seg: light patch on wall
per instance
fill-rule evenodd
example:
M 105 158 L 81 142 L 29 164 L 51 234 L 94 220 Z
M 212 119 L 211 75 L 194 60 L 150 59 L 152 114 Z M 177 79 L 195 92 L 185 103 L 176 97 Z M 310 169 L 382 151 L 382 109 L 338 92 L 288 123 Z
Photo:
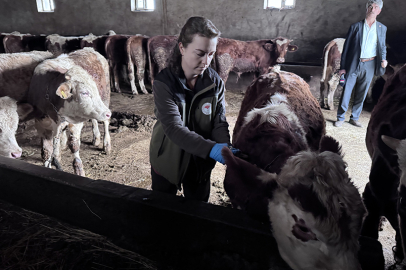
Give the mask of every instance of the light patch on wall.
M 55 7 L 54 2 L 54 0 L 36 0 L 37 6 L 38 13 L 39 12 L 54 12 Z
M 144 11 L 154 11 L 155 9 L 155 0 L 131 0 L 131 11 L 135 12 Z
M 291 9 L 295 7 L 295 4 L 296 0 L 264 0 L 264 9 L 280 9 L 278 10 L 285 9 Z

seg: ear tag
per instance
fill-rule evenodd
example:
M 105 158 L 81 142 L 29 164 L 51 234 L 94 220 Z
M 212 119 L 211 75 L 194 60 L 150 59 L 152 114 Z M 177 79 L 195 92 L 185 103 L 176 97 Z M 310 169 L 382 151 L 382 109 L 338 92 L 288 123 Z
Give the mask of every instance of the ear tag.
M 64 92 L 66 91 L 61 91 L 61 94 L 64 99 L 68 98 L 67 97 L 66 93 Z

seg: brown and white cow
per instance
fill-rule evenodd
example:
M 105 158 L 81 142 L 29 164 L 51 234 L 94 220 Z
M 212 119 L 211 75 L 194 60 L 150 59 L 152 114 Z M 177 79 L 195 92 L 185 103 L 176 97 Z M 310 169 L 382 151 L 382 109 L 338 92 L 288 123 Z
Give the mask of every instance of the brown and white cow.
M 281 37 L 273 39 L 267 40 L 243 41 L 224 38 L 218 38 L 217 50 L 213 62 L 213 67 L 218 73 L 225 83 L 231 71 L 236 72 L 239 76 L 243 73 L 248 72 L 255 72 L 260 75 L 267 73 L 269 68 L 281 63 L 285 62 L 285 57 L 287 52 L 294 52 L 299 48 L 294 45 L 290 45 L 291 40 Z M 157 36 L 152 38 L 148 42 L 148 46 L 150 61 L 151 78 L 158 73 L 168 65 L 168 60 L 172 53 L 177 41 L 177 36 Z
M 261 76 L 247 89 L 234 131 L 233 145 L 244 153 L 244 160 L 234 155 L 226 148 L 222 151 L 227 166 L 224 187 L 234 207 L 240 208 L 252 216 L 270 222 L 282 258 L 294 269 L 319 270 L 323 269 L 350 270 L 361 269 L 357 256 L 359 247 L 358 240 L 362 219 L 365 212 L 359 192 L 348 176 L 339 145 L 333 138 L 325 136 L 325 125 L 323 116 L 317 101 L 312 95 L 307 84 L 297 75 L 286 72 L 273 72 Z
M 97 86 L 101 99 L 106 107 L 109 107 L 110 103 L 110 96 L 111 92 L 110 87 L 110 79 L 108 62 L 101 54 L 97 52 L 92 48 L 84 48 L 84 49 L 75 51 L 69 54 L 69 56 L 73 61 L 77 65 L 81 67 L 88 72 L 95 82 Z M 111 141 L 109 131 L 109 118 L 103 122 L 104 126 L 104 132 L 103 149 L 108 155 L 111 151 Z M 96 119 L 92 119 L 93 133 L 93 145 L 98 146 L 101 140 L 101 135 L 98 127 L 98 123 Z M 80 137 L 76 139 L 80 140 Z
M 19 119 L 22 119 L 29 114 L 32 110 L 32 106 L 28 104 L 21 104 L 17 105 L 17 101 L 11 98 L 6 96 L 7 97 L 0 97 L 0 156 L 3 156 L 13 158 L 18 158 L 22 155 L 22 150 L 19 146 L 17 142 L 15 137 L 16 133 L 18 127 Z
M 366 145 L 372 161 L 371 169 L 369 177 L 369 182 L 366 186 L 363 195 L 364 202 L 368 212 L 368 214 L 363 224 L 362 233 L 364 235 L 376 239 L 378 238 L 378 232 L 379 220 L 381 216 L 385 216 L 396 231 L 396 249 L 395 256 L 400 259 L 404 258 L 402 247 L 406 247 L 406 238 L 401 236 L 406 236 L 406 191 L 405 182 L 401 181 L 402 173 L 405 168 L 405 154 L 404 150 L 398 150 L 398 157 L 396 151 L 386 145 L 382 137 L 383 135 L 402 140 L 406 138 L 406 66 L 404 66 L 391 77 L 387 80 L 382 94 L 372 112 L 367 130 L 366 139 Z
M 59 34 L 54 34 L 46 36 L 45 45 L 46 49 L 51 52 L 56 56 L 58 56 L 65 53 L 69 53 L 73 51 L 77 50 L 81 48 L 80 45 L 81 39 L 84 37 L 80 36 L 66 37 L 58 35 Z
M 108 37 L 117 34 L 112 30 L 110 30 L 106 35 L 98 36 L 96 36 L 91 33 L 88 35 L 83 37 L 80 42 L 80 48 L 91 47 L 105 57 L 106 57 L 105 44 Z
M 251 72 L 261 75 L 267 73 L 269 68 L 285 62 L 285 57 L 287 52 L 293 52 L 297 51 L 298 47 L 290 44 L 291 40 L 279 36 L 278 38 L 266 40 L 243 41 L 224 38 L 219 38 L 215 56 L 216 70 L 225 83 L 226 82 L 231 71 L 235 72 L 240 76 L 242 73 Z
M 127 56 L 128 66 L 128 75 L 130 82 L 133 95 L 138 93 L 135 83 L 135 69 L 137 72 L 137 76 L 140 88 L 143 93 L 146 94 L 148 93 L 145 86 L 144 82 L 146 66 L 147 62 L 147 44 L 149 37 L 141 35 L 136 35 L 128 38 L 126 45 Z
M 325 47 L 323 51 L 322 63 L 323 67 L 323 71 L 322 76 L 320 82 L 320 105 L 323 109 L 325 107 L 330 110 L 334 110 L 333 98 L 334 100 L 334 94 L 339 83 L 340 78 L 337 72 L 340 70 L 341 56 L 345 40 L 344 38 L 336 38 L 328 43 Z M 325 106 L 325 98 L 327 94 L 327 106 Z
M 71 133 L 69 146 L 75 157 L 73 163 L 75 173 L 84 176 L 83 165 L 79 155 L 80 137 L 81 124 L 89 119 L 95 119 L 98 121 L 107 121 L 111 116 L 111 112 L 103 102 L 100 96 L 98 87 L 96 82 L 87 70 L 76 64 L 77 62 L 87 63 L 86 54 L 81 55 L 77 54 L 73 56 L 63 54 L 56 58 L 44 61 L 35 68 L 34 75 L 31 81 L 28 97 L 28 101 L 42 116 L 36 122 L 36 126 L 37 130 L 41 136 L 42 146 L 42 155 L 45 167 L 49 167 L 53 164 L 60 169 L 60 136 L 64 128 L 68 127 Z M 105 71 L 101 71 L 96 76 L 102 77 L 106 76 Z
M 108 37 L 105 44 L 105 48 L 106 54 L 110 68 L 110 81 L 111 89 L 121 94 L 121 91 L 119 81 L 119 77 L 120 71 L 123 66 L 127 66 L 127 61 L 126 44 L 127 40 L 132 36 L 129 35 L 115 35 Z
M 46 51 L 45 43 L 46 37 L 45 35 L 18 34 L 11 34 L 7 35 L 3 38 L 3 42 L 4 48 L 6 53 L 10 53 L 27 52 L 36 50 L 37 51 Z

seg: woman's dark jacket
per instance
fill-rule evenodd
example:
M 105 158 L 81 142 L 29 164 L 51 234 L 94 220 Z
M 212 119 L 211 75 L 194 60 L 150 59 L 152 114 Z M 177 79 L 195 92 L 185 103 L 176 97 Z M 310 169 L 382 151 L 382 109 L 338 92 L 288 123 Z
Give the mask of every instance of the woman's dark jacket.
M 230 138 L 225 113 L 225 88 L 224 83 L 216 72 L 210 68 L 197 78 L 194 90 L 188 89 L 184 76 L 176 76 L 169 67 L 159 73 L 153 82 L 153 90 L 155 106 L 154 110 L 157 120 L 153 130 L 150 145 L 150 162 L 155 171 L 179 187 L 188 168 L 192 165 L 196 170 L 196 181 L 203 181 L 207 179 L 216 162 L 208 157 L 213 146 L 217 143 L 230 143 Z

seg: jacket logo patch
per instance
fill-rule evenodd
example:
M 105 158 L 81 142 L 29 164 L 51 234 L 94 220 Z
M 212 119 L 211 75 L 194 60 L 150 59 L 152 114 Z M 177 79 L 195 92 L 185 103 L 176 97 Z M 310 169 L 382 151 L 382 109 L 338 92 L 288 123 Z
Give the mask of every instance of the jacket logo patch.
M 203 114 L 208 115 L 212 114 L 211 113 L 211 105 L 212 107 L 211 103 L 205 103 L 204 105 L 203 103 L 202 110 Z

